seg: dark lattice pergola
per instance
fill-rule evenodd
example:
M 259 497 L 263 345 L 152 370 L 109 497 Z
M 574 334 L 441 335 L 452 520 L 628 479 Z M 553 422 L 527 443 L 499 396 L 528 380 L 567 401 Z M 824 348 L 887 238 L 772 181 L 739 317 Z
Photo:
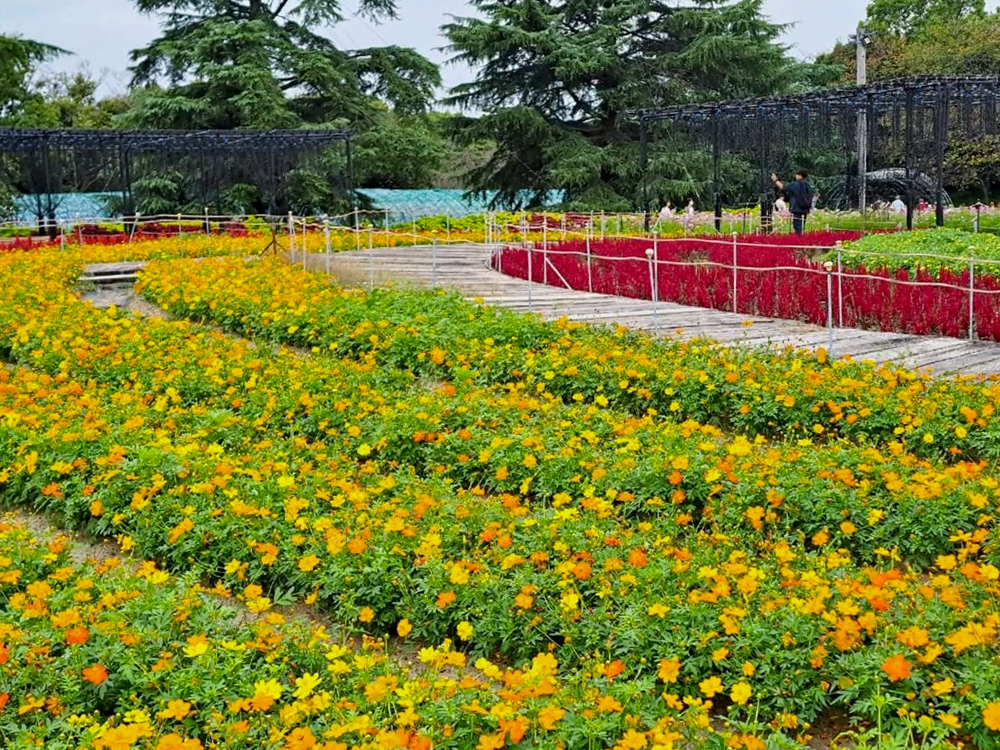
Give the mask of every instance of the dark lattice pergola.
M 286 209 L 285 195 L 290 174 L 308 159 L 337 147 L 342 168 L 333 189 L 347 197 L 353 192 L 351 134 L 344 130 L 196 131 L 166 130 L 125 131 L 74 129 L 0 129 L 0 159 L 7 160 L 6 169 L 0 171 L 0 179 L 8 179 L 19 192 L 34 195 L 39 203 L 39 222 L 52 221 L 59 196 L 67 192 L 103 192 L 121 195 L 121 213 L 126 216 L 135 215 L 135 185 L 150 184 L 167 173 L 177 176 L 184 185 L 187 202 L 209 207 L 216 205 L 222 192 L 237 184 L 255 187 L 265 210 L 272 215 Z
M 773 198 L 769 177 L 772 170 L 789 178 L 801 165 L 828 182 L 838 208 L 865 206 L 870 186 L 883 174 L 901 173 L 900 186 L 908 208 L 908 223 L 911 227 L 915 202 L 923 198 L 936 205 L 937 222 L 942 225 L 948 197 L 944 190 L 946 153 L 957 139 L 974 140 L 999 133 L 997 101 L 1000 94 L 1000 76 L 935 76 L 888 80 L 864 86 L 761 99 L 680 106 L 633 113 L 639 124 L 643 201 L 648 206 L 650 192 L 656 190 L 658 152 L 683 145 L 705 151 L 712 162 L 712 186 L 718 217 L 725 198 L 731 201 L 760 202 L 763 216 L 769 216 Z M 727 159 L 739 159 L 755 173 L 737 189 L 726 184 L 723 165 Z

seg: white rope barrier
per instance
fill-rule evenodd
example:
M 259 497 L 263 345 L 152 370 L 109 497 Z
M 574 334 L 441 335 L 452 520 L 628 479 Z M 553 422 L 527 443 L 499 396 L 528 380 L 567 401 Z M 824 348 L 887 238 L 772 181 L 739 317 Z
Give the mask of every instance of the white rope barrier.
M 738 262 L 739 243 L 733 237 L 733 262 L 727 263 L 705 259 L 671 260 L 657 257 L 657 249 L 647 248 L 644 256 L 616 256 L 594 253 L 589 242 L 584 252 L 550 247 L 545 249 L 543 265 L 556 272 L 562 285 L 572 288 L 549 256 L 571 257 L 585 263 L 587 273 L 587 291 L 593 291 L 593 261 L 641 264 L 645 260 L 649 267 L 651 292 L 655 308 L 658 302 L 659 268 L 709 268 L 732 271 L 732 307 L 734 314 L 738 309 L 738 276 L 739 272 L 756 273 L 772 272 L 800 273 L 827 278 L 827 324 L 832 332 L 834 298 L 839 302 L 839 326 L 843 328 L 843 280 L 857 280 L 910 288 L 926 287 L 968 293 L 969 327 L 969 339 L 975 339 L 975 303 L 977 294 L 992 298 L 1000 296 L 1000 289 L 976 288 L 975 283 L 975 265 L 981 262 L 1000 263 L 1000 261 L 969 257 L 969 283 L 961 286 L 946 282 L 900 278 L 896 276 L 882 276 L 846 269 L 828 260 L 822 267 L 805 265 L 745 265 Z M 507 245 L 499 247 L 492 257 L 499 269 L 504 252 L 526 252 L 528 261 L 529 305 L 531 296 L 533 246 L 527 242 L 524 247 Z M 833 294 L 832 279 L 835 266 L 838 279 L 838 294 Z M 771 245 L 766 248 L 787 249 L 785 245 Z M 953 261 L 960 260 L 952 256 L 937 256 Z M 848 289 L 847 297 L 853 296 L 857 292 Z

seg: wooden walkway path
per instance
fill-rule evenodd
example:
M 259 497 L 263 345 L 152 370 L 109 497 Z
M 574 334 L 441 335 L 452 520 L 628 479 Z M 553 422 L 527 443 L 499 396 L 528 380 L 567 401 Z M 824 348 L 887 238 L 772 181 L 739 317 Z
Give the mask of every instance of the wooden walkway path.
M 732 346 L 813 348 L 828 347 L 829 334 L 826 328 L 789 320 L 755 317 L 665 302 L 654 305 L 649 301 L 575 291 L 529 282 L 500 274 L 486 266 L 488 251 L 483 245 L 449 246 L 381 249 L 325 255 L 307 254 L 305 263 L 312 271 L 329 272 L 346 284 L 366 286 L 373 280 L 376 285 L 399 284 L 452 288 L 469 298 L 490 305 L 539 314 L 552 320 L 563 316 L 579 322 L 616 325 L 652 331 L 659 335 L 684 339 L 705 338 Z M 832 356 L 891 363 L 912 369 L 927 369 L 940 374 L 1000 374 L 1000 343 L 834 328 Z M 303 256 L 297 255 L 292 261 L 301 264 Z

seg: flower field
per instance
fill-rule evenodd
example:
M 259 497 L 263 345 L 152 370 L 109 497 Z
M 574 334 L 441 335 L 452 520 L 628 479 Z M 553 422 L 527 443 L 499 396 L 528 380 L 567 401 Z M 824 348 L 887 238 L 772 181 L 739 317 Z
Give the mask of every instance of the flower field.
M 844 327 L 952 337 L 967 337 L 969 328 L 970 246 L 979 261 L 975 271 L 974 326 L 978 340 L 1000 341 L 1000 277 L 997 273 L 1000 245 L 995 237 L 948 230 L 929 230 L 917 232 L 871 235 L 861 239 L 858 232 L 816 232 L 805 235 L 744 236 L 737 239 L 736 310 L 742 314 L 781 318 L 827 325 L 827 278 L 821 262 L 834 263 L 832 302 L 837 323 L 842 311 Z M 658 300 L 730 311 L 734 310 L 733 242 L 704 237 L 653 241 L 646 239 L 577 240 L 549 243 L 544 253 L 537 245 L 531 253 L 531 279 L 553 285 L 651 300 L 651 275 L 645 251 L 655 248 Z M 528 279 L 529 250 L 509 244 L 497 252 L 492 263 L 506 274 Z M 841 258 L 844 277 L 836 279 L 836 242 L 845 242 Z M 546 257 L 552 268 L 546 271 Z
M 559 748 L 795 748 L 831 730 L 836 716 L 858 722 L 854 742 L 881 731 L 900 746 L 1000 747 L 998 477 L 1000 381 L 935 381 L 924 375 L 794 353 L 759 354 L 538 319 L 482 308 L 441 292 L 346 290 L 276 260 L 192 259 L 192 239 L 136 243 L 131 249 L 156 260 L 141 275 L 139 291 L 171 314 L 170 321 L 94 309 L 71 291 L 83 263 L 115 259 L 121 247 L 8 254 L 0 259 L 0 354 L 11 366 L 0 370 L 0 499 L 118 543 L 128 559 L 95 565 L 73 562 L 64 540 L 35 541 L 15 522 L 0 525 L 0 734 L 9 747 L 98 748 Z M 280 608 L 298 601 L 329 620 L 325 631 L 288 621 Z M 212 253 L 237 256 L 231 240 L 219 239 Z

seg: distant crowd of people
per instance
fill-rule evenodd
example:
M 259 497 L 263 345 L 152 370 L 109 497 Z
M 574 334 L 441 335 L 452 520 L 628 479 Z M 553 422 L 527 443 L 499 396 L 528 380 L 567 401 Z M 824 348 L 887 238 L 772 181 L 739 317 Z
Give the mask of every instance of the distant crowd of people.
M 785 183 L 774 172 L 770 175 L 775 194 L 773 205 L 773 213 L 778 216 L 791 218 L 793 228 L 796 234 L 804 234 L 808 217 L 817 207 L 820 197 L 813 189 L 808 180 L 808 171 L 800 170 L 796 173 L 794 181 Z M 652 231 L 658 231 L 664 224 L 679 221 L 687 226 L 694 218 L 697 211 L 692 198 L 683 210 L 677 211 L 668 199 L 660 210 Z M 900 194 L 891 201 L 872 201 L 869 205 L 871 211 L 887 214 L 906 215 L 907 205 Z M 924 213 L 935 208 L 923 198 L 913 207 L 917 213 Z M 996 205 L 982 206 L 986 210 L 997 210 Z

